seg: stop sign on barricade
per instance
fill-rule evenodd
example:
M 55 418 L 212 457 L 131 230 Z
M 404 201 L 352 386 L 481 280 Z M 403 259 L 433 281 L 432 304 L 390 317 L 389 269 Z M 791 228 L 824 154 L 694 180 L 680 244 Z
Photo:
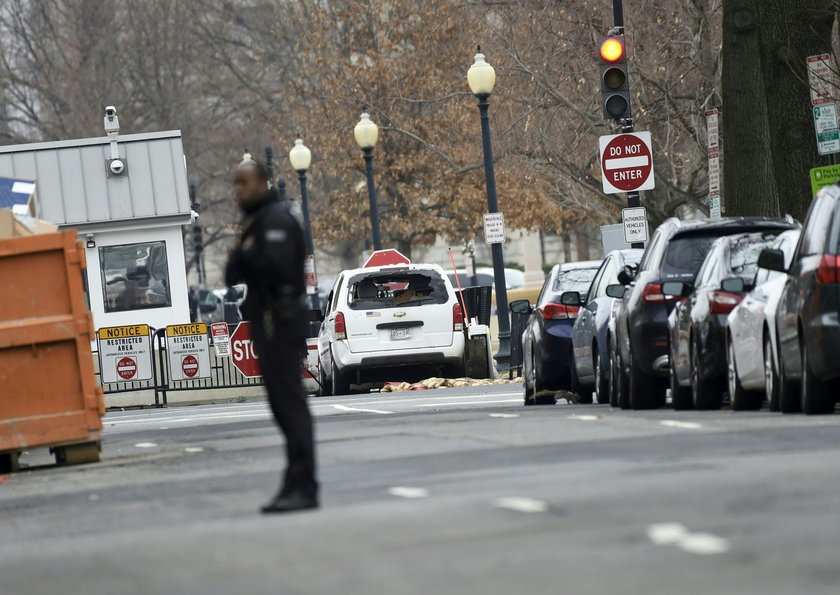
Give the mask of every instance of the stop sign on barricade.
M 252 338 L 251 339 L 250 323 L 246 321 L 239 323 L 230 338 L 233 365 L 241 372 L 243 376 L 250 378 L 261 376 L 261 372 L 258 359 Z
M 653 168 L 650 132 L 637 132 L 615 135 L 609 135 L 601 136 L 599 140 L 600 147 L 603 191 L 608 194 L 649 190 L 654 188 L 655 184 Z

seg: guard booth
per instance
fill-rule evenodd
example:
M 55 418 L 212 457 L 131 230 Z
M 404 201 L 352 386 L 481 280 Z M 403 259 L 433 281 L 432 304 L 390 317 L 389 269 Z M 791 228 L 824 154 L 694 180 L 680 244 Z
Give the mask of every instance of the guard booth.
M 33 181 L 37 188 L 35 209 L 39 218 L 58 225 L 59 229 L 75 229 L 86 246 L 87 268 L 86 287 L 95 328 L 140 324 L 161 328 L 190 321 L 182 226 L 193 220 L 188 188 L 186 165 L 180 130 L 120 136 L 116 109 L 108 107 L 105 118 L 106 137 L 0 147 L 0 176 L 16 180 Z

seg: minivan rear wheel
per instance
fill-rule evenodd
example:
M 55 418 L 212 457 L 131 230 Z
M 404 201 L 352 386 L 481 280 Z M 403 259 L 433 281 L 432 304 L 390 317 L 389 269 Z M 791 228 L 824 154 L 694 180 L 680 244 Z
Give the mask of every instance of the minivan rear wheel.
M 713 410 L 721 408 L 723 397 L 723 391 L 719 383 L 711 381 L 703 375 L 700 369 L 701 364 L 700 359 L 701 347 L 696 341 L 692 341 L 691 344 L 690 354 L 692 399 L 696 410 Z
M 350 383 L 346 376 L 339 371 L 335 363 L 335 359 L 333 356 L 331 367 L 332 372 L 331 376 L 332 394 L 335 396 L 342 396 L 350 393 Z
M 661 400 L 659 392 L 663 391 L 658 382 L 646 376 L 639 368 L 636 364 L 631 349 L 628 362 L 630 371 L 629 378 L 629 399 L 630 407 L 635 410 L 644 409 L 653 409 L 658 407 Z
M 800 348 L 802 371 L 801 391 L 802 407 L 803 412 L 808 415 L 834 413 L 834 398 L 829 392 L 827 384 L 816 377 L 811 367 L 808 351 L 807 343 L 804 338 L 800 340 Z

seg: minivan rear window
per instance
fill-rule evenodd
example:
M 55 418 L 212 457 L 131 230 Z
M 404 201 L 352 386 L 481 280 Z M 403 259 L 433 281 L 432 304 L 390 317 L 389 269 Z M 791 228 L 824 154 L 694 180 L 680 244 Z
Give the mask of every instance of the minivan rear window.
M 360 274 L 351 278 L 348 285 L 348 305 L 355 310 L 372 310 L 397 307 L 401 308 L 432 304 L 446 304 L 449 300 L 449 294 L 444 279 L 434 270 L 414 270 L 408 271 L 385 272 L 381 271 Z

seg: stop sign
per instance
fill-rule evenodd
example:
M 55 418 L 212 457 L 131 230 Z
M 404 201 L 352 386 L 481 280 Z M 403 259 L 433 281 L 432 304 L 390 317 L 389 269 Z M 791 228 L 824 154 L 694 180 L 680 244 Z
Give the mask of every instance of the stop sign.
M 250 326 L 250 322 L 240 322 L 230 338 L 233 365 L 246 377 L 251 378 L 261 376 L 260 368 L 258 358 L 251 335 Z
M 600 137 L 602 183 L 604 192 L 609 194 L 624 192 L 630 192 L 653 189 L 655 185 L 653 170 L 650 132 L 639 132 L 614 135 L 608 135 Z
M 408 258 L 398 251 L 393 249 L 386 249 L 373 252 L 364 265 L 364 268 L 394 265 L 406 265 L 410 264 L 410 260 Z

